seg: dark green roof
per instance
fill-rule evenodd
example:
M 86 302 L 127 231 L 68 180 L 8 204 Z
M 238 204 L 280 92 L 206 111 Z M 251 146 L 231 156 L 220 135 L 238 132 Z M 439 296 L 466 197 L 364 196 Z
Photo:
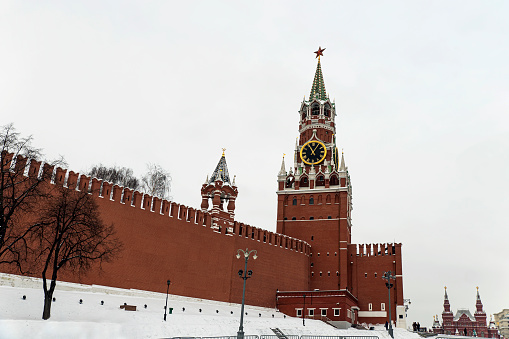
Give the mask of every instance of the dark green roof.
M 311 101 L 316 98 L 322 100 L 326 100 L 327 98 L 321 67 L 320 58 L 318 58 L 318 62 L 314 78 L 312 87 L 311 89 L 309 101 Z

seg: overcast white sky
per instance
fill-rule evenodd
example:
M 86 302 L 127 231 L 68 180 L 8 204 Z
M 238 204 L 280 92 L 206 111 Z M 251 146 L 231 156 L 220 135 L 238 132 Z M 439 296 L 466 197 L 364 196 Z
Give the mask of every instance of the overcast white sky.
M 508 228 L 509 154 L 509 2 L 499 1 L 335 1 L 327 2 L 259 1 L 1 1 L 0 6 L 0 125 L 12 122 L 23 135 L 31 135 L 49 157 L 64 156 L 72 170 L 85 171 L 98 162 L 130 167 L 140 175 L 148 162 L 159 163 L 172 173 L 174 201 L 199 208 L 201 185 L 215 167 L 225 146 L 230 175 L 238 175 L 237 220 L 275 231 L 276 217 L 276 181 L 283 153 L 292 154 L 298 131 L 298 108 L 303 97 L 309 95 L 316 64 L 313 53 L 319 45 L 326 48 L 322 62 L 326 91 L 336 99 L 339 147 L 343 148 L 353 184 L 353 241 L 357 243 L 403 242 L 404 297 L 412 300 L 408 319 L 430 327 L 433 315 L 442 312 L 443 286 L 447 285 L 452 308 L 466 307 L 475 310 L 475 289 L 478 285 L 488 315 L 509 307 Z

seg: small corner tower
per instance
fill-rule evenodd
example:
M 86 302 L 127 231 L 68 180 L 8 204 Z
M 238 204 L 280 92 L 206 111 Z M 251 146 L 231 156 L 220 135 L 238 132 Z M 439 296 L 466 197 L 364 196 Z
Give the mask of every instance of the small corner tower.
M 201 192 L 202 199 L 201 208 L 202 212 L 210 212 L 212 219 L 212 229 L 221 232 L 222 228 L 226 226 L 227 230 L 226 233 L 232 233 L 233 231 L 235 203 L 238 193 L 237 187 L 235 185 L 235 176 L 232 183 L 230 182 L 230 178 L 225 157 L 224 148 L 222 155 L 211 177 L 206 179 L 206 182 L 202 185 Z M 209 211 L 209 200 L 212 200 L 212 206 Z

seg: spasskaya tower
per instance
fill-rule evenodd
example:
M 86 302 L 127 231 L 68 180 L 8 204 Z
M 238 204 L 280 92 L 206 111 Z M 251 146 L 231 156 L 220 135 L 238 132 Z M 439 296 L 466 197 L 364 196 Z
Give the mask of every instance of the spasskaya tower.
M 293 168 L 286 172 L 284 158 L 278 177 L 278 192 L 277 232 L 306 241 L 312 245 L 310 289 L 346 289 L 349 284 L 348 279 L 347 246 L 351 241 L 352 188 L 343 155 L 339 156 L 336 144 L 336 110 L 335 103 L 330 101 L 325 89 L 320 59 L 324 49 L 320 49 L 316 52 L 318 62 L 309 98 L 301 103 L 298 113 L 299 121 L 299 137 L 295 147 Z
M 391 310 L 391 319 L 396 321 L 396 326 L 406 328 L 403 299 L 401 244 L 396 243 L 366 244 L 351 244 L 352 186 L 348 169 L 345 165 L 343 153 L 339 154 L 337 144 L 337 112 L 335 102 L 331 102 L 325 88 L 320 58 L 325 50 L 320 48 L 315 52 L 318 61 L 309 97 L 303 100 L 298 111 L 299 133 L 293 156 L 293 165 L 287 172 L 284 156 L 278 176 L 278 187 L 277 232 L 307 242 L 311 246 L 308 270 L 308 288 L 304 291 L 277 291 L 277 307 L 287 314 L 302 317 L 324 319 L 338 327 L 346 327 L 358 323 L 385 323 L 389 318 L 387 310 Z M 387 290 L 383 276 L 385 272 L 391 272 L 395 278 L 391 282 L 391 301 L 387 297 Z

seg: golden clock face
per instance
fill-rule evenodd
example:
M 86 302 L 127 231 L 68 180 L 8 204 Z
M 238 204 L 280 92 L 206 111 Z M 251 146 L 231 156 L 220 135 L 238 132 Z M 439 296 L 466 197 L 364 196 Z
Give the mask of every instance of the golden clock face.
M 321 162 L 325 159 L 327 152 L 325 145 L 321 142 L 316 140 L 311 140 L 313 141 L 309 141 L 303 145 L 300 151 L 300 156 L 302 160 L 305 164 L 312 165 L 317 164 Z

